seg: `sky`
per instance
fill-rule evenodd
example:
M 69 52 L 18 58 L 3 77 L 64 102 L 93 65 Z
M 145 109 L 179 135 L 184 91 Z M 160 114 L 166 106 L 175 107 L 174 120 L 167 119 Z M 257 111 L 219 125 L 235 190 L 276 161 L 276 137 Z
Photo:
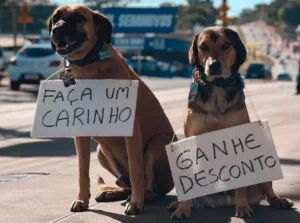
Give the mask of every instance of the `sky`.
M 227 4 L 229 5 L 230 9 L 228 12 L 228 16 L 237 16 L 243 9 L 248 8 L 254 8 L 254 5 L 262 3 L 269 3 L 273 0 L 227 0 Z M 184 4 L 187 2 L 183 0 L 140 0 L 140 2 L 131 4 L 130 6 L 137 7 L 158 7 L 161 3 L 166 2 L 171 2 L 177 4 Z M 84 1 L 82 0 L 52 0 L 52 3 L 53 2 L 60 5 L 71 4 L 80 4 Z M 214 4 L 216 8 L 217 7 L 221 5 L 222 0 L 214 0 Z

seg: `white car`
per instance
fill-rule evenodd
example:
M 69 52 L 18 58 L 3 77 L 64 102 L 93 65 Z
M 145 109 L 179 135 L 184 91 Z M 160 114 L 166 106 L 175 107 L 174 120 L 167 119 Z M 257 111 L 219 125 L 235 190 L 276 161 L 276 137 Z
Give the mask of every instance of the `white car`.
M 19 50 L 16 55 L 10 59 L 9 67 L 8 71 L 10 80 L 10 85 L 12 90 L 19 90 L 21 84 L 39 84 L 41 80 L 43 80 L 50 76 L 54 72 L 63 67 L 63 57 L 59 55 L 54 51 L 49 43 L 40 43 L 38 44 L 32 44 L 26 45 Z

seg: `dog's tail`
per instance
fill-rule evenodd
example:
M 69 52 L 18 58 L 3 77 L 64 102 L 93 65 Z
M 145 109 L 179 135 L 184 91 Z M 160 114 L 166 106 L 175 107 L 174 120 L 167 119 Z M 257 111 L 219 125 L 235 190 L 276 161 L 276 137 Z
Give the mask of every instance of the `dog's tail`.
M 112 186 L 114 185 L 107 185 L 104 180 L 100 175 L 98 178 L 98 187 L 99 191 L 108 191 L 117 190 L 121 188 L 127 189 L 127 190 L 129 189 L 130 191 L 130 184 L 129 186 L 127 182 L 125 182 L 125 181 L 122 177 L 117 180 L 116 183 L 118 185 Z
M 98 179 L 98 187 L 99 191 L 108 191 L 115 190 L 119 188 L 118 186 L 114 186 L 105 184 L 105 183 L 102 177 L 99 176 Z

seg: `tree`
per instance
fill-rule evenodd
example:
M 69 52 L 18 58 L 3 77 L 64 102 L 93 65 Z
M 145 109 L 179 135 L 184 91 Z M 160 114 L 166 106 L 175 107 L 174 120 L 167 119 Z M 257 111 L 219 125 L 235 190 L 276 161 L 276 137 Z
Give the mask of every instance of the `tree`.
M 199 4 L 201 5 L 186 6 L 182 6 L 178 7 L 177 12 L 177 27 L 180 28 L 191 29 L 197 23 L 203 26 L 210 26 L 215 24 L 216 10 L 211 6 L 213 5 L 209 5 Z
M 110 6 L 114 7 L 119 6 L 126 6 L 130 3 L 134 2 L 138 2 L 140 0 L 84 0 L 84 3 L 88 4 L 86 5 L 95 6 L 99 6 L 97 7 L 104 6 Z
M 165 3 L 161 3 L 160 7 L 174 7 L 175 5 L 173 3 L 169 2 L 163 2 Z
M 193 6 L 201 4 L 206 3 L 212 4 L 212 1 L 210 0 L 186 0 L 188 4 L 188 5 L 192 6 L 193 4 Z
M 176 7 L 177 11 L 176 20 L 176 27 L 180 29 L 192 29 L 195 24 L 199 24 L 203 26 L 210 26 L 215 24 L 215 19 L 217 11 L 216 10 L 213 6 L 213 5 L 211 0 L 191 0 L 187 1 L 188 5 L 181 5 L 177 6 L 170 2 L 166 2 L 161 4 L 160 7 Z
M 287 4 L 280 9 L 278 13 L 278 17 L 287 24 L 291 26 L 296 27 L 300 24 L 300 3 L 294 2 L 289 2 L 291 3 Z
M 285 38 L 290 39 L 296 39 L 296 34 L 295 30 L 296 26 L 300 23 L 300 0 L 286 1 L 288 0 L 274 0 L 269 4 L 262 4 L 256 5 L 253 10 L 247 9 L 243 10 L 241 14 L 233 20 L 237 24 L 252 22 L 259 20 L 263 20 L 269 25 L 274 26 L 279 34 Z

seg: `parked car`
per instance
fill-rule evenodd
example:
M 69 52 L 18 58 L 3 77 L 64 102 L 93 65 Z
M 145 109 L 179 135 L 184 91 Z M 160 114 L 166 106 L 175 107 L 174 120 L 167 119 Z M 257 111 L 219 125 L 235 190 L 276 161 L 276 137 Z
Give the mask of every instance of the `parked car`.
M 155 73 L 157 71 L 158 67 L 157 62 L 153 57 L 149 56 L 132 56 L 128 58 L 127 57 L 127 62 L 133 69 L 134 70 L 141 75 L 155 76 L 154 72 Z M 139 62 L 140 64 L 140 69 L 139 66 Z
M 297 93 L 299 96 L 300 92 L 300 74 L 298 74 L 297 77 L 296 91 L 296 95 Z
M 0 49 L 0 84 L 3 77 L 5 77 L 6 63 L 6 59 L 4 55 L 3 49 L 1 47 Z
M 40 43 L 38 44 L 32 44 L 26 45 L 19 50 L 16 55 L 10 59 L 9 67 L 8 71 L 10 80 L 10 86 L 12 90 L 19 90 L 21 84 L 39 84 L 41 80 L 45 79 L 63 66 L 63 57 L 59 55 L 54 51 L 49 43 Z
M 251 63 L 248 68 L 246 73 L 245 78 L 262 79 L 272 79 L 272 74 L 269 65 L 265 63 Z
M 280 73 L 279 75 L 278 73 L 277 80 L 280 81 L 292 81 L 291 75 L 288 73 Z

